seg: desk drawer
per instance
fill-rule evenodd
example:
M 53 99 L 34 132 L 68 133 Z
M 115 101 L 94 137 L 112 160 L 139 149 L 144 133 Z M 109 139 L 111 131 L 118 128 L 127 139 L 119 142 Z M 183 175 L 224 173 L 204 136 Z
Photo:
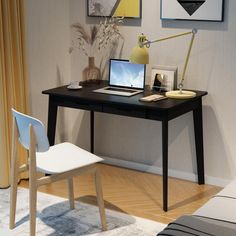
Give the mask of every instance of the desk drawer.
M 102 105 L 93 103 L 91 103 L 84 101 L 64 101 L 59 104 L 59 105 L 67 107 L 75 108 L 79 109 L 88 110 L 97 111 L 101 112 L 102 110 Z
M 77 105 L 76 109 L 77 108 L 85 110 L 88 110 L 100 112 L 102 111 L 102 107 L 101 105 L 93 104 L 80 104 L 82 103 L 78 104 Z
M 125 106 L 123 107 L 111 105 L 103 105 L 103 112 L 108 113 L 120 115 L 132 117 L 143 118 L 145 118 L 145 111 L 141 109 L 131 108 L 129 106 L 125 107 Z

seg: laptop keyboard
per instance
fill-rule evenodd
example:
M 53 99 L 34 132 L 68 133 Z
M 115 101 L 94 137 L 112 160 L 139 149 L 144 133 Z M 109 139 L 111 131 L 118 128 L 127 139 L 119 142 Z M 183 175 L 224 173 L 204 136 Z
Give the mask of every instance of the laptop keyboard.
M 116 88 L 108 87 L 110 88 L 106 88 L 106 90 L 115 91 L 125 92 L 132 93 L 137 92 L 135 90 L 131 90 L 122 88 Z

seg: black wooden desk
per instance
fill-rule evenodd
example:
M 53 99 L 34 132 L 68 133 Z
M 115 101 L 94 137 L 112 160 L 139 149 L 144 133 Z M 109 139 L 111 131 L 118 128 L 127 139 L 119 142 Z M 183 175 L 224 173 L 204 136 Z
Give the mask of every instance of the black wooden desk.
M 95 93 L 94 94 L 93 90 L 105 85 L 91 85 L 84 87 L 80 90 L 69 90 L 64 86 L 43 91 L 42 94 L 49 94 L 48 123 L 48 136 L 50 145 L 54 144 L 57 115 L 57 110 L 58 106 L 81 109 L 90 111 L 90 116 L 91 148 L 91 152 L 94 152 L 94 112 L 101 112 L 140 118 L 162 121 L 162 147 L 163 191 L 163 210 L 168 211 L 168 121 L 180 116 L 188 112 L 193 111 L 193 116 L 195 136 L 195 142 L 197 163 L 198 179 L 198 184 L 204 184 L 204 164 L 203 141 L 202 110 L 202 97 L 208 94 L 207 92 L 201 91 L 195 91 L 198 95 L 194 98 L 186 100 L 167 99 L 150 103 L 140 102 L 139 98 L 150 94 L 150 90 L 143 93 L 130 97 L 126 97 Z

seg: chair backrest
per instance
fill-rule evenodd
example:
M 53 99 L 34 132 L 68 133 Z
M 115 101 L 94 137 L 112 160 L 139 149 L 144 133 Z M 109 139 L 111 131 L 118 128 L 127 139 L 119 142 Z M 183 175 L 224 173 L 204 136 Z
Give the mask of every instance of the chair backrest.
M 14 118 L 16 119 L 16 123 L 18 128 L 19 136 L 19 140 L 22 145 L 28 150 L 29 150 L 30 144 L 30 131 L 29 129 L 30 123 L 33 127 L 34 131 L 37 145 L 36 147 L 36 151 L 39 152 L 43 152 L 48 150 L 50 146 L 49 145 L 48 139 L 46 134 L 44 125 L 43 124 L 40 120 L 19 112 L 14 109 L 12 109 L 13 117 Z

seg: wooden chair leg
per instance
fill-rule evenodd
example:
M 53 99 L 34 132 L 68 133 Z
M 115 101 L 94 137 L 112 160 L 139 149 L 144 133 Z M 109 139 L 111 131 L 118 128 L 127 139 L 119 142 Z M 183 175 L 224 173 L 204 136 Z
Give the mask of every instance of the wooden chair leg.
M 9 228 L 12 229 L 15 227 L 15 221 L 16 207 L 17 195 L 18 177 L 18 169 L 16 163 L 12 166 L 11 175 L 11 179 L 10 196 L 10 217 Z
M 15 227 L 15 220 L 16 208 L 17 194 L 18 176 L 18 171 L 17 152 L 18 133 L 18 132 L 15 119 L 13 119 L 12 128 L 12 141 L 11 160 L 11 178 L 10 197 L 10 211 L 9 228 L 12 229 Z
M 73 210 L 74 208 L 74 193 L 73 182 L 73 178 L 69 178 L 67 179 L 68 187 L 68 193 L 69 197 L 70 209 Z
M 36 141 L 35 136 L 32 125 L 30 125 L 30 140 L 29 159 L 29 198 L 30 204 L 29 202 L 30 208 L 30 236 L 35 236 L 36 232 L 36 213 L 37 206 L 36 208 L 37 200 L 37 181 L 36 162 Z
M 104 207 L 104 203 L 102 189 L 100 177 L 100 173 L 98 169 L 96 169 L 95 174 L 95 184 L 96 188 L 97 200 L 99 208 L 100 215 L 102 227 L 102 230 L 107 230 L 107 225 L 105 211 Z
M 31 180 L 29 181 L 29 185 L 30 199 L 29 197 L 30 203 L 30 236 L 35 236 L 36 230 L 36 214 L 37 210 L 36 206 L 37 200 L 37 189 L 35 180 Z

